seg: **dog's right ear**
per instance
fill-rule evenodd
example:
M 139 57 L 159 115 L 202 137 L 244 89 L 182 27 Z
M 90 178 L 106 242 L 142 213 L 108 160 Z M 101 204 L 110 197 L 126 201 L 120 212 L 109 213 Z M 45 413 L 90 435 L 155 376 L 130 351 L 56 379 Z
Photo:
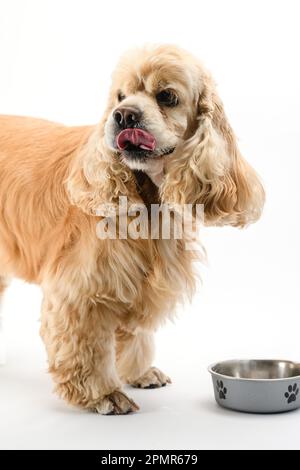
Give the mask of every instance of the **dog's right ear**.
M 90 215 L 105 215 L 106 207 L 108 212 L 113 205 L 118 205 L 119 201 L 119 196 L 127 196 L 129 200 L 135 202 L 140 199 L 137 193 L 135 180 L 131 170 L 121 163 L 114 154 L 103 146 L 100 129 L 96 128 L 94 133 L 90 137 L 88 141 L 82 147 L 74 159 L 66 183 L 67 192 L 71 203 L 77 206 L 84 212 Z

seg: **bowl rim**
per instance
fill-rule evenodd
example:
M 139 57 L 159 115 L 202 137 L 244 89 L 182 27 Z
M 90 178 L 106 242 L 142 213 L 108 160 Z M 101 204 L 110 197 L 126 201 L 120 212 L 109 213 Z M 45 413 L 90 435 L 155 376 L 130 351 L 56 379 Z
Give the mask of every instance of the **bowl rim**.
M 269 362 L 283 362 L 292 364 L 299 365 L 299 362 L 289 360 L 281 359 L 257 359 L 251 358 L 253 359 L 230 359 L 216 362 L 209 365 L 207 369 L 210 374 L 214 376 L 222 377 L 227 380 L 237 381 L 250 382 L 283 382 L 295 380 L 300 380 L 300 374 L 294 376 L 282 378 L 267 379 L 253 378 L 248 378 L 236 377 L 222 374 L 213 370 L 213 368 L 220 364 L 231 362 L 255 361 Z

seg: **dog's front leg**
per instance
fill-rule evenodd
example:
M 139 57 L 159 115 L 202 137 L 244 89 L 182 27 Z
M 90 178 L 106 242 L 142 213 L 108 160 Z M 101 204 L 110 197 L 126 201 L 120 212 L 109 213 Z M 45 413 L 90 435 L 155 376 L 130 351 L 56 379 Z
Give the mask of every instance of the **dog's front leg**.
M 151 331 L 141 330 L 135 333 L 128 332 L 119 328 L 116 333 L 117 367 L 117 369 L 122 380 L 126 383 L 138 388 L 156 388 L 164 386 L 171 381 L 169 377 L 157 368 L 152 366 L 152 362 L 154 357 L 154 335 Z
M 137 405 L 121 391 L 121 384 L 115 366 L 115 343 L 114 339 L 115 321 L 112 314 L 100 308 L 98 304 L 88 299 L 71 301 L 64 297 L 47 294 L 44 299 L 42 313 L 41 335 L 45 343 L 49 360 L 49 370 L 55 382 L 57 393 L 69 403 L 103 414 L 125 414 L 138 409 Z

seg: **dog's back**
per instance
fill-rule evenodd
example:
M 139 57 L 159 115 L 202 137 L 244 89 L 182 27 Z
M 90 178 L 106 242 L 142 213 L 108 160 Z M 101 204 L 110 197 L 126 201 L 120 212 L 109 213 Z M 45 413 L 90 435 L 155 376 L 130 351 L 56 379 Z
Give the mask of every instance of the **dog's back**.
M 81 143 L 85 141 L 92 127 L 68 127 L 44 120 L 24 117 L 10 116 L 0 116 L 0 209 L 1 213 L 0 228 L 0 275 L 13 273 L 28 280 L 36 280 L 42 259 L 55 243 L 62 238 L 64 231 L 62 227 L 70 213 L 70 205 L 65 191 L 64 182 L 68 173 L 70 162 Z

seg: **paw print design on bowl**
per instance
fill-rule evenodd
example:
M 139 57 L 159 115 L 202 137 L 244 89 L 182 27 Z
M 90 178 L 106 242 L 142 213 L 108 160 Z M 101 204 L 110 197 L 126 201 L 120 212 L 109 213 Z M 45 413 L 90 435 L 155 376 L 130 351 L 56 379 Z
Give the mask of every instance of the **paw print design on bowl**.
M 296 401 L 297 397 L 299 393 L 299 388 L 296 383 L 292 386 L 293 385 L 289 385 L 288 390 L 284 395 L 287 400 L 288 405 L 289 404 Z
M 226 399 L 227 389 L 224 385 L 222 380 L 217 380 L 217 392 L 220 399 Z

